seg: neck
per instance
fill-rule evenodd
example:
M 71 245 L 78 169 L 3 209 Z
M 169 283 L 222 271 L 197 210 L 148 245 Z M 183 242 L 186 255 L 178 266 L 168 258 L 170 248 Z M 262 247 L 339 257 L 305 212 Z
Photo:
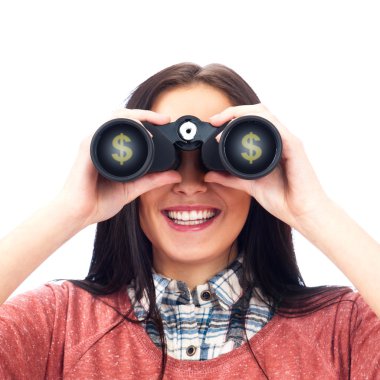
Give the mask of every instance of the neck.
M 166 255 L 162 255 L 153 249 L 153 266 L 156 272 L 166 277 L 184 282 L 191 291 L 198 285 L 204 284 L 214 276 L 225 268 L 237 258 L 237 248 L 235 243 L 231 248 L 226 251 L 225 254 L 214 257 L 207 258 L 193 262 L 188 261 L 174 260 Z

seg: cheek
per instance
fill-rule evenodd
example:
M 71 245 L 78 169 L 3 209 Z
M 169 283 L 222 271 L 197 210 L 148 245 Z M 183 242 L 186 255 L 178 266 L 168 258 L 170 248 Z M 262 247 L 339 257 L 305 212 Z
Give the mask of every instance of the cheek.
M 251 201 L 251 197 L 248 195 L 239 191 L 231 196 L 229 202 L 229 209 L 233 220 L 241 225 L 245 223 L 250 207 Z
M 149 236 L 151 235 L 152 225 L 152 219 L 150 215 L 153 205 L 152 207 L 152 202 L 148 194 L 144 194 L 144 196 L 140 196 L 139 203 L 139 217 L 140 225 L 145 235 Z
M 230 188 L 222 187 L 220 184 L 217 190 L 216 190 L 221 198 L 223 198 L 229 209 L 236 211 L 238 213 L 245 214 L 248 210 L 250 206 L 251 200 L 251 196 L 243 191 Z
M 139 216 L 140 225 L 143 231 L 149 240 L 155 239 L 155 237 L 159 236 L 161 227 L 160 223 L 162 222 L 161 217 L 160 209 L 160 205 L 165 198 L 166 198 L 170 188 L 170 186 L 163 186 L 158 189 L 152 190 L 143 194 L 138 198 L 139 206 Z

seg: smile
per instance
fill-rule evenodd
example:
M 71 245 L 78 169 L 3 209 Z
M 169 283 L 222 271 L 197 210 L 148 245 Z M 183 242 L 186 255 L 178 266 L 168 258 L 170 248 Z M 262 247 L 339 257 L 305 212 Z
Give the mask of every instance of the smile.
M 164 210 L 163 212 L 165 216 L 170 219 L 170 221 L 178 225 L 187 226 L 191 226 L 203 224 L 208 222 L 212 219 L 216 217 L 220 212 L 220 210 L 214 209 L 199 209 L 195 210 Z
M 167 216 L 175 223 L 185 225 L 192 225 L 199 224 L 203 223 L 212 218 L 217 214 L 214 210 L 201 210 L 199 211 L 193 210 L 191 211 L 168 211 Z

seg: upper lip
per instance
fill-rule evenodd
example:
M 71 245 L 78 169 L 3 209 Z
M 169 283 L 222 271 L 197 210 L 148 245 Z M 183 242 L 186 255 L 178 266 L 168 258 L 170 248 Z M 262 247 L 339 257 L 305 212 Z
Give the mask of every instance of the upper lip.
M 177 206 L 172 206 L 163 208 L 162 211 L 189 211 L 193 210 L 197 211 L 204 210 L 220 210 L 220 209 L 214 206 L 206 205 L 175 205 Z

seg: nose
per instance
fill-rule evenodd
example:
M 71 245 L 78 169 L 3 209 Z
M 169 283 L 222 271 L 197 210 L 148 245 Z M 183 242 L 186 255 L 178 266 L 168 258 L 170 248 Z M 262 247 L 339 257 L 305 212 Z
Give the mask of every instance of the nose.
M 180 194 L 189 196 L 197 194 L 207 192 L 207 183 L 204 182 L 204 176 L 206 171 L 202 164 L 199 150 L 193 151 L 182 151 L 180 154 L 181 162 L 177 170 L 181 175 L 182 181 L 173 185 L 173 191 Z

